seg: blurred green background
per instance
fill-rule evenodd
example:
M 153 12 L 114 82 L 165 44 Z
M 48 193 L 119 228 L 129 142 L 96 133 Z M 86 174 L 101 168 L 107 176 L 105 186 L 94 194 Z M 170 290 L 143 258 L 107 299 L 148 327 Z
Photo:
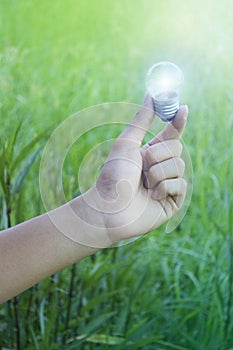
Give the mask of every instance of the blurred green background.
M 185 349 L 206 350 L 233 349 L 233 312 L 232 308 L 233 282 L 232 234 L 233 224 L 232 134 L 233 124 L 233 3 L 229 0 L 195 1 L 163 0 L 101 0 L 97 1 L 65 0 L 35 1 L 0 0 L 0 137 L 1 229 L 44 212 L 39 190 L 38 177 L 41 150 L 50 134 L 60 122 L 81 109 L 105 102 L 123 101 L 141 104 L 145 90 L 145 75 L 148 68 L 157 61 L 168 60 L 182 68 L 185 76 L 185 86 L 180 102 L 189 105 L 190 114 L 184 140 L 192 159 L 194 179 L 194 189 L 191 204 L 185 218 L 171 235 L 164 234 L 164 227 L 132 244 L 100 252 L 89 258 L 52 276 L 0 307 L 0 349 L 146 349 Z M 76 165 L 95 140 L 89 138 L 69 159 L 64 184 L 68 197 L 77 194 Z M 114 138 L 117 130 L 112 130 Z

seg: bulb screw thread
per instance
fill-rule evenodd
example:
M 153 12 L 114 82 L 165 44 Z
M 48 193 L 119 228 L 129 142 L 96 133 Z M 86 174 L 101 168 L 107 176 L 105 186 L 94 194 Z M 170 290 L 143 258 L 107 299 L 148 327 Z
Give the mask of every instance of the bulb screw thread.
M 179 98 L 177 94 L 176 96 L 171 98 L 165 99 L 153 98 L 153 105 L 155 113 L 164 121 L 171 121 L 175 116 L 179 107 Z

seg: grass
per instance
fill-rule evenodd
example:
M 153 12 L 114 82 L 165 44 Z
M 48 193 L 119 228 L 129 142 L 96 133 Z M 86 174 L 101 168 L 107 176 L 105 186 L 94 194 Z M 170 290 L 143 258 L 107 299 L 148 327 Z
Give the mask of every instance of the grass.
M 162 60 L 170 60 L 182 67 L 185 75 L 185 86 L 181 102 L 189 105 L 190 111 L 189 120 L 184 139 L 192 160 L 194 179 L 194 188 L 191 204 L 183 221 L 171 235 L 164 235 L 165 227 L 128 245 L 103 251 L 46 279 L 0 308 L 0 349 L 146 349 L 232 350 L 233 338 L 232 284 L 233 279 L 232 260 L 233 197 L 232 162 L 233 147 L 232 140 L 233 117 L 232 44 L 233 31 L 230 0 L 200 2 L 171 0 L 165 1 L 140 0 L 84 2 L 80 0 L 55 1 L 1 0 L 0 5 L 0 132 L 1 148 L 14 137 L 17 126 L 23 119 L 23 125 L 19 131 L 10 165 L 18 156 L 25 175 L 20 183 L 20 191 L 13 193 L 14 203 L 11 213 L 11 225 L 43 212 L 38 183 L 39 157 L 32 159 L 39 145 L 36 140 L 30 159 L 34 161 L 27 173 L 25 162 L 30 153 L 20 156 L 27 145 L 40 135 L 40 145 L 48 138 L 46 132 L 55 128 L 70 115 L 86 107 L 105 102 L 123 101 L 141 104 L 144 95 L 146 70 L 152 63 Z M 82 142 L 71 150 L 64 168 L 64 187 L 69 198 L 77 191 L 76 168 L 96 140 L 102 140 L 104 133 L 99 129 L 93 137 L 84 136 Z M 7 224 L 4 192 L 1 188 L 1 224 L 3 229 Z M 111 129 L 106 136 L 115 137 L 118 130 Z M 19 172 L 11 173 L 13 184 Z M 1 160 L 1 173 L 4 166 Z

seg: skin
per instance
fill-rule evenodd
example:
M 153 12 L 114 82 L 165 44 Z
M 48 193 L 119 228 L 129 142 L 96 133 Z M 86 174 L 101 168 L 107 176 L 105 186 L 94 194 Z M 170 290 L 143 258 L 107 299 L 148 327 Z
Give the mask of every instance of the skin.
M 62 206 L 50 212 L 20 224 L 14 227 L 0 232 L 0 302 L 2 303 L 32 286 L 36 283 L 61 269 L 78 261 L 96 252 L 97 250 L 111 246 L 123 239 L 132 238 L 150 232 L 165 222 L 179 210 L 184 200 L 186 192 L 186 183 L 182 177 L 184 173 L 185 165 L 181 158 L 182 146 L 180 139 L 186 123 L 188 111 L 186 106 L 181 107 L 172 121 L 166 125 L 162 132 L 141 148 L 143 137 L 154 119 L 154 115 L 151 98 L 146 94 L 144 105 L 131 122 L 115 142 L 95 184 L 85 193 Z

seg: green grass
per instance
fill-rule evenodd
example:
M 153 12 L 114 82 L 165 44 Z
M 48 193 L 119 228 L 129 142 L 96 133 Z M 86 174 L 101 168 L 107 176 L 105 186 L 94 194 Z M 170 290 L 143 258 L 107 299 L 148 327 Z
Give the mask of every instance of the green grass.
M 165 227 L 129 245 L 102 251 L 72 267 L 68 268 L 41 282 L 15 299 L 0 307 L 0 349 L 122 349 L 145 350 L 154 349 L 231 350 L 233 345 L 232 283 L 233 279 L 232 259 L 233 199 L 232 161 L 233 97 L 232 65 L 233 47 L 232 4 L 230 0 L 215 1 L 142 0 L 112 1 L 50 0 L 30 1 L 0 0 L 0 132 L 1 148 L 12 138 L 19 123 L 24 121 L 17 138 L 12 162 L 33 139 L 42 132 L 41 145 L 48 138 L 47 129 L 52 130 L 72 114 L 84 108 L 105 102 L 123 101 L 141 104 L 145 88 L 145 73 L 152 63 L 162 60 L 174 61 L 184 70 L 186 84 L 180 101 L 189 105 L 190 113 L 184 140 L 192 159 L 194 182 L 192 201 L 184 220 L 171 235 L 164 234 Z M 20 186 L 20 192 L 13 193 L 14 203 L 11 215 L 12 225 L 43 212 L 38 183 L 39 161 L 38 156 Z M 76 167 L 95 142 L 104 136 L 96 129 L 96 135 L 84 137 L 81 143 L 72 149 L 65 164 L 64 185 L 68 197 L 72 197 L 78 189 L 76 183 Z M 0 202 L 2 228 L 6 226 L 4 192 L 1 188 Z M 26 152 L 18 166 L 25 170 Z M 108 137 L 115 137 L 118 129 L 108 132 Z M 12 180 L 17 179 L 17 173 L 13 173 Z

